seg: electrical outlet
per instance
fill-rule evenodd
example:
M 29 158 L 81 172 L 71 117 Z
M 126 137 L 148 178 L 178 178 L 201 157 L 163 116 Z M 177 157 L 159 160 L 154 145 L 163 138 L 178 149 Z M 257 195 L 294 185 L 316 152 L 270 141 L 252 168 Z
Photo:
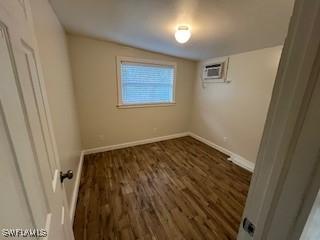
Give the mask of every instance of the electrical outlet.
M 103 134 L 99 134 L 98 137 L 100 141 L 103 141 L 105 139 L 105 135 Z
M 226 138 L 225 136 L 223 139 L 224 142 L 227 142 L 228 140 L 227 136 Z

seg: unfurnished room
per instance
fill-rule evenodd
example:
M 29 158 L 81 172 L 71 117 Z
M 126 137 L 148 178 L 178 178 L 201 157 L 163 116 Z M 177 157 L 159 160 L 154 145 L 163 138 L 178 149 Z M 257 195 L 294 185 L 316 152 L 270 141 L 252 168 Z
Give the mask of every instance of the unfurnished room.
M 154 240 L 194 239 L 213 240 L 320 240 L 320 126 L 320 0 L 34 0 L 0 0 L 0 191 L 0 239 L 95 240 L 111 239 Z

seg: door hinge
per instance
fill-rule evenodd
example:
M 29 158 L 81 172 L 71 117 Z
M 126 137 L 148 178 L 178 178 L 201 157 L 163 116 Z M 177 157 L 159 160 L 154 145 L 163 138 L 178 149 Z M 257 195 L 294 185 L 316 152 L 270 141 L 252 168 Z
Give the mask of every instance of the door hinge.
M 255 225 L 249 220 L 250 219 L 244 218 L 243 223 L 243 229 L 252 237 L 253 237 L 255 229 Z

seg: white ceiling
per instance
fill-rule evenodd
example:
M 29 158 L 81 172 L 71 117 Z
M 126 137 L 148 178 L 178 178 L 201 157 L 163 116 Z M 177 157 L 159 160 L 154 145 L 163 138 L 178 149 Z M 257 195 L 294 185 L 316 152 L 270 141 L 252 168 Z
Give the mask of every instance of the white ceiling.
M 68 32 L 114 41 L 132 46 L 176 56 L 198 60 L 238 53 L 283 44 L 286 34 L 294 0 L 51 0 L 52 5 L 61 22 Z M 192 37 L 186 44 L 182 45 L 177 43 L 174 38 L 174 32 L 177 24 L 190 24 L 192 29 Z

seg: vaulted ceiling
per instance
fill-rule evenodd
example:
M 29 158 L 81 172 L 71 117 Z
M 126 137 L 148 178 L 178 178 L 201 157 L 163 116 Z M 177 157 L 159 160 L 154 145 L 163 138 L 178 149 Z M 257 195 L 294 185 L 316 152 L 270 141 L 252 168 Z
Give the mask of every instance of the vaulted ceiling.
M 198 60 L 222 56 L 283 44 L 287 31 L 289 21 L 292 11 L 294 0 L 50 0 L 52 5 L 60 21 L 68 32 L 117 42 L 140 48 L 186 58 Z M 182 45 L 176 42 L 174 38 L 175 27 L 179 24 L 190 24 L 192 29 L 192 36 L 189 42 Z

